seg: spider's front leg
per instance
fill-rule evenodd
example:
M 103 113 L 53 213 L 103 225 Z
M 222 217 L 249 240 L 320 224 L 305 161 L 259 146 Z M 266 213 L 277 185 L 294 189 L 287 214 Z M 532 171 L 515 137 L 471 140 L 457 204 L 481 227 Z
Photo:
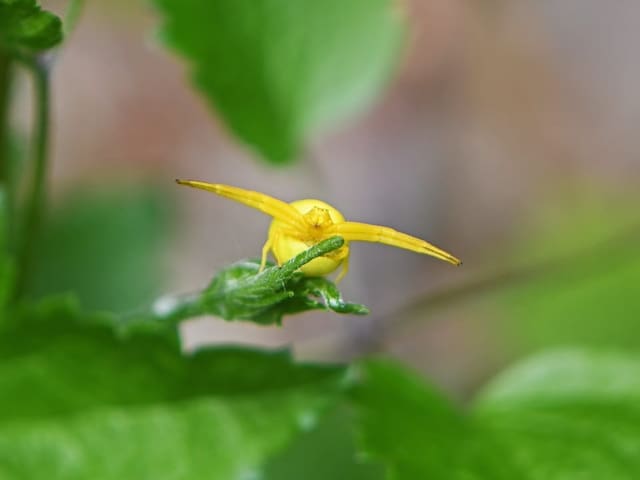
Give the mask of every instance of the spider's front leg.
M 269 231 L 267 240 L 262 248 L 262 252 L 260 268 L 258 273 L 262 272 L 266 265 L 267 257 L 270 251 L 272 251 L 274 245 L 280 241 L 281 235 L 282 233 L 280 229 L 275 229 L 271 228 Z M 279 265 L 280 262 L 276 260 Z
M 261 273 L 265 268 L 268 254 L 271 249 L 274 242 L 273 241 L 272 235 L 269 235 L 267 240 L 264 245 L 262 249 L 261 260 L 260 267 L 258 273 Z
M 349 256 L 347 255 L 341 263 L 341 270 L 337 277 L 336 278 L 335 282 L 336 284 L 340 282 L 346 275 L 348 273 L 349 267 Z
M 267 257 L 270 251 L 273 251 L 273 247 L 279 243 L 277 242 L 283 241 L 287 235 L 295 235 L 295 231 L 291 230 L 284 229 L 279 227 L 280 228 L 270 228 L 269 231 L 267 240 L 262 248 L 261 257 L 261 262 L 258 274 L 263 271 L 266 265 Z M 281 261 L 277 257 L 274 251 L 274 255 L 276 258 L 277 265 L 281 265 Z

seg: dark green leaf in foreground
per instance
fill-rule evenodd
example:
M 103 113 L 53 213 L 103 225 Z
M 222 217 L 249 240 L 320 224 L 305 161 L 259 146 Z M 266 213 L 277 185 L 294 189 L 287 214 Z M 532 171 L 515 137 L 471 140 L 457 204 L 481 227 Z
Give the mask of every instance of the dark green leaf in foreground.
M 352 415 L 344 408 L 339 408 L 329 414 L 325 415 L 319 424 L 314 429 L 299 436 L 287 449 L 271 459 L 264 469 L 264 480 L 321 480 L 334 479 L 357 480 L 384 480 L 384 472 L 380 465 L 372 464 L 359 458 L 354 441 L 353 422 Z
M 175 344 L 159 336 L 132 334 L 124 338 L 117 338 L 95 318 L 87 318 L 69 306 L 49 303 L 15 312 L 0 333 L 0 479 L 113 479 L 256 478 L 265 460 L 283 448 L 301 430 L 310 428 L 319 416 L 334 400 L 344 381 L 343 368 L 295 365 L 286 352 L 268 352 L 234 348 L 205 349 L 184 357 Z
M 245 320 L 264 325 L 281 324 L 283 316 L 316 309 L 329 310 L 344 314 L 364 315 L 369 312 L 365 305 L 344 302 L 335 284 L 324 278 L 308 278 L 296 271 L 302 266 L 315 258 L 326 254 L 342 246 L 345 241 L 339 237 L 332 237 L 313 246 L 280 266 L 269 264 L 265 270 L 259 273 L 259 261 L 244 261 L 231 265 L 217 274 L 208 287 L 201 292 L 189 295 L 164 297 L 155 302 L 150 311 L 140 311 L 124 316 L 121 322 L 123 328 L 136 325 L 155 324 L 172 325 L 180 321 L 200 315 L 213 315 L 228 320 Z
M 424 384 L 420 378 L 392 362 L 374 360 L 365 362 L 356 369 L 361 384 L 354 390 L 353 401 L 360 420 L 360 435 L 364 454 L 388 467 L 389 479 L 437 479 L 458 480 L 485 479 L 500 480 L 525 479 L 509 466 L 490 435 L 484 436 L 480 428 L 471 421 L 445 397 L 434 389 Z
M 390 75 L 402 35 L 403 28 L 399 3 L 392 0 L 296 0 L 153 0 L 164 16 L 163 38 L 189 60 L 196 84 L 238 137 L 252 146 L 271 162 L 282 163 L 293 159 L 308 134 L 315 129 L 328 126 L 369 104 Z
M 393 364 L 382 362 L 365 362 L 359 371 L 362 377 L 352 399 L 360 417 L 363 448 L 366 453 L 389 466 L 390 478 L 399 479 L 431 478 L 440 479 L 598 480 L 603 479 L 640 479 L 640 356 L 573 350 L 564 350 L 538 356 L 508 371 L 491 384 L 466 416 L 416 377 Z
M 0 0 L 0 50 L 36 52 L 51 48 L 61 42 L 63 37 L 62 24 L 59 18 L 51 13 L 42 10 L 35 0 Z
M 561 350 L 537 356 L 509 370 L 494 381 L 476 403 L 475 416 L 484 425 L 501 438 L 514 461 L 525 475 L 515 478 L 530 478 L 536 480 L 608 479 L 629 480 L 640 478 L 640 359 L 638 355 L 581 350 Z
M 97 189 L 93 191 L 78 191 L 68 196 L 60 207 L 53 209 L 49 214 L 38 243 L 33 273 L 27 291 L 34 297 L 71 292 L 78 296 L 84 308 L 117 311 L 129 310 L 149 301 L 159 292 L 163 275 L 162 253 L 170 234 L 171 208 L 161 191 L 148 187 L 128 188 L 121 186 L 114 189 Z

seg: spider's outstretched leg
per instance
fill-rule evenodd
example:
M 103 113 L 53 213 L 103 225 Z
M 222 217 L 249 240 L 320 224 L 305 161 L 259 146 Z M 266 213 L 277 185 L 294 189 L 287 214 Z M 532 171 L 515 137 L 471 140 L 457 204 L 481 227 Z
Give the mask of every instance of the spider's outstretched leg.
M 219 195 L 231 199 L 258 210 L 279 220 L 295 229 L 305 228 L 305 223 L 304 219 L 300 213 L 290 205 L 278 199 L 262 193 L 222 184 L 213 184 L 201 181 L 176 179 L 177 184 L 188 186 L 218 194 Z
M 272 247 L 274 242 L 274 236 L 270 234 L 262 249 L 261 262 L 258 274 L 259 273 L 263 271 L 266 265 L 267 258 L 268 254 Z
M 336 284 L 340 282 L 346 275 L 348 273 L 349 267 L 349 257 L 347 256 L 341 263 L 341 270 L 337 277 L 335 282 Z
M 342 236 L 347 241 L 356 241 L 375 242 L 409 250 L 435 257 L 455 265 L 460 265 L 461 261 L 457 258 L 449 253 L 423 240 L 395 230 L 388 227 L 355 222 L 343 222 L 329 226 L 327 234 L 334 234 Z

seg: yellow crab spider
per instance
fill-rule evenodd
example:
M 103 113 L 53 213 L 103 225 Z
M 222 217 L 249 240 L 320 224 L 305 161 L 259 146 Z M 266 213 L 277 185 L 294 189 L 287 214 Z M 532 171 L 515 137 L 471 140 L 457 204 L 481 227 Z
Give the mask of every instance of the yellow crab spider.
M 177 179 L 176 183 L 216 193 L 221 196 L 237 201 L 273 217 L 267 240 L 262 249 L 260 272 L 264 269 L 268 253 L 272 251 L 279 265 L 292 258 L 317 243 L 332 236 L 341 236 L 345 241 L 342 247 L 324 256 L 314 259 L 300 269 L 306 276 L 323 276 L 331 273 L 342 265 L 342 270 L 336 280 L 341 281 L 348 271 L 349 251 L 349 242 L 354 241 L 376 242 L 436 257 L 457 266 L 462 262 L 452 255 L 425 241 L 388 227 L 347 221 L 339 211 L 323 201 L 312 199 L 300 200 L 288 203 L 259 192 L 221 184 L 212 184 L 199 181 Z

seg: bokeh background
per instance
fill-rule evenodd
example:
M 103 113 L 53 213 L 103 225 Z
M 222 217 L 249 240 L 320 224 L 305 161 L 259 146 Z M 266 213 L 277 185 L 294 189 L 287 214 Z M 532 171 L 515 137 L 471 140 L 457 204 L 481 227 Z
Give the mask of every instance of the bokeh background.
M 172 181 L 178 177 L 225 183 L 262 191 L 286 200 L 317 197 L 334 205 L 350 219 L 389 225 L 433 242 L 465 260 L 457 269 L 437 260 L 378 245 L 354 244 L 350 273 L 340 285 L 346 299 L 369 305 L 373 315 L 359 319 L 315 312 L 287 319 L 280 330 L 200 318 L 183 327 L 187 348 L 210 342 L 252 343 L 271 346 L 291 345 L 299 358 L 337 361 L 382 351 L 400 358 L 461 398 L 509 360 L 546 346 L 565 344 L 615 345 L 633 349 L 640 346 L 640 214 L 638 204 L 640 137 L 636 131 L 640 109 L 638 46 L 640 39 L 640 4 L 631 0 L 604 3 L 592 0 L 494 0 L 490 1 L 416 0 L 405 2 L 409 27 L 397 68 L 378 101 L 365 112 L 312 137 L 294 168 L 270 168 L 249 148 L 233 138 L 190 83 L 184 62 L 160 46 L 155 35 L 159 20 L 145 2 L 93 0 L 58 59 L 53 80 L 54 139 L 49 222 L 40 247 L 42 272 L 32 285 L 33 294 L 77 288 L 87 308 L 133 308 L 163 293 L 197 290 L 206 284 L 216 270 L 238 259 L 259 256 L 270 219 L 250 209 L 203 192 L 179 188 Z M 99 279 L 103 289 L 82 282 L 88 271 Z M 47 1 L 42 6 L 60 13 L 65 2 Z M 24 118 L 28 120 L 28 95 L 25 89 Z M 123 261 L 113 262 L 114 250 Z

